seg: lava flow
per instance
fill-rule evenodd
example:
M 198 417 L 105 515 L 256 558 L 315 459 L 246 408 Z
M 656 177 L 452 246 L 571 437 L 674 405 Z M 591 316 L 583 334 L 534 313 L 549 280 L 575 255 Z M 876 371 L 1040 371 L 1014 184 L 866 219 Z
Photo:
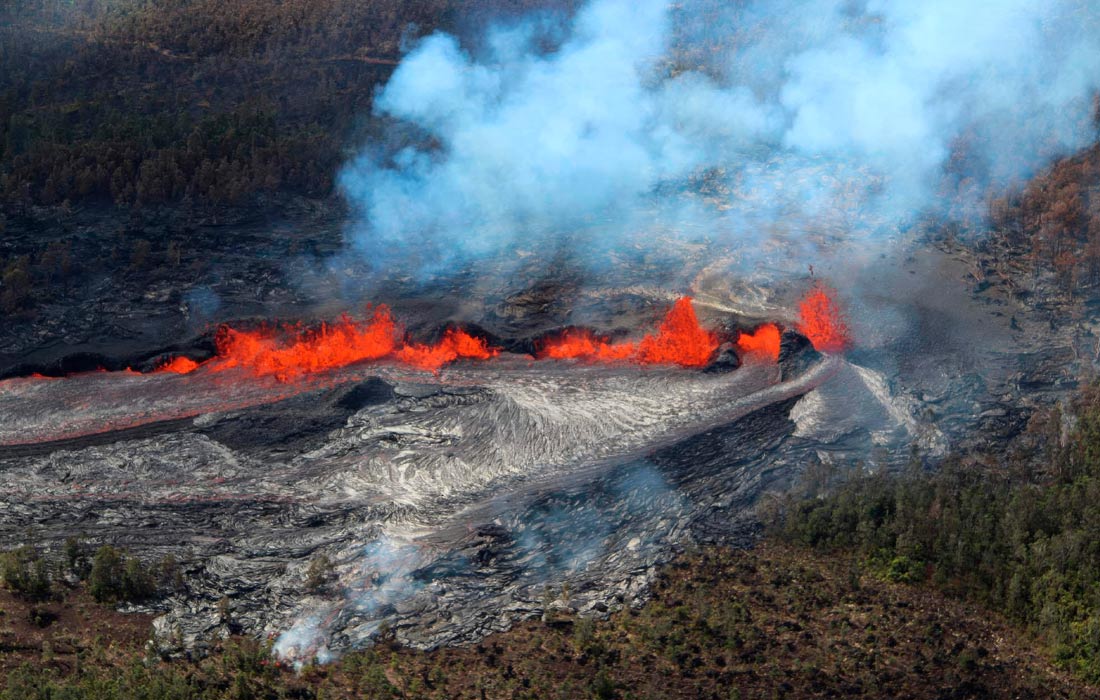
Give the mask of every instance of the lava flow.
M 598 338 L 589 331 L 581 330 L 567 331 L 561 335 L 544 341 L 538 354 L 539 358 L 560 359 L 582 358 L 603 361 L 616 361 L 627 360 L 642 364 L 674 364 L 684 367 L 703 367 L 711 359 L 718 347 L 719 341 L 716 334 L 701 327 L 693 308 L 691 297 L 683 297 L 676 301 L 663 320 L 656 333 L 647 335 L 637 342 L 613 342 Z

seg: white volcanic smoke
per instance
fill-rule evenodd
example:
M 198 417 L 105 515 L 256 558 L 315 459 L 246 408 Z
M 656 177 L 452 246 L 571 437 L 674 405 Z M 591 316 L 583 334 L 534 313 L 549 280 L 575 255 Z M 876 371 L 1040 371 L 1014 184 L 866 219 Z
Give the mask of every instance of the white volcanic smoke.
M 328 647 L 332 624 L 340 613 L 362 616 L 368 620 L 361 632 L 368 635 L 373 634 L 381 624 L 380 610 L 412 596 L 424 586 L 412 576 L 416 569 L 428 563 L 425 552 L 404 538 L 384 533 L 364 547 L 361 556 L 345 580 L 346 587 L 342 601 L 323 604 L 313 612 L 297 619 L 291 628 L 280 634 L 272 649 L 280 658 L 292 661 L 299 669 L 304 662 L 328 663 L 335 657 Z
M 413 48 L 376 98 L 375 112 L 389 119 L 395 150 L 374 145 L 347 167 L 340 178 L 345 194 L 363 215 L 351 233 L 355 246 L 381 264 L 452 265 L 504 251 L 514 244 L 557 244 L 565 234 L 595 256 L 660 227 L 746 247 L 781 228 L 798 232 L 841 210 L 851 234 L 873 234 L 876 227 L 900 225 L 923 213 L 943 214 L 980 204 L 984 188 L 1029 175 L 1055 155 L 1080 147 L 1095 136 L 1091 98 L 1100 76 L 1100 12 L 1094 3 L 1069 0 L 917 0 L 901 3 L 824 0 L 764 0 L 708 9 L 696 0 L 674 7 L 661 0 L 593 0 L 568 21 L 540 16 L 490 29 L 476 50 L 443 33 L 426 37 Z M 690 194 L 703 177 L 720 184 L 703 197 Z

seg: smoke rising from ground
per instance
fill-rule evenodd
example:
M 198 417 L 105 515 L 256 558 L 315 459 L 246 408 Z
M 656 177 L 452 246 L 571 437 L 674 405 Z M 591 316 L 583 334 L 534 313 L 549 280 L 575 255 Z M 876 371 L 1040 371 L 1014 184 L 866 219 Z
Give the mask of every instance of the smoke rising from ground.
M 291 627 L 279 635 L 272 649 L 279 657 L 293 661 L 297 666 L 314 660 L 325 664 L 335 658 L 329 647 L 333 624 L 339 615 L 353 615 L 374 621 L 367 625 L 367 632 L 372 633 L 380 626 L 387 608 L 418 593 L 424 586 L 414 576 L 415 571 L 427 563 L 425 553 L 405 538 L 383 532 L 379 537 L 366 545 L 344 579 L 345 586 L 339 600 L 321 604 L 311 613 L 299 617 Z
M 981 0 L 921 0 L 907 3 L 783 0 L 742 2 L 728 8 L 693 0 L 675 7 L 658 0 L 593 0 L 568 19 L 542 14 L 489 29 L 475 47 L 438 32 L 417 42 L 376 98 L 375 114 L 388 120 L 391 147 L 375 142 L 345 168 L 339 181 L 361 216 L 349 235 L 355 246 L 379 265 L 402 264 L 425 270 L 448 268 L 508 250 L 569 243 L 592 258 L 630 244 L 646 244 L 655 229 L 749 248 L 776 234 L 791 237 L 827 224 L 849 236 L 867 236 L 926 214 L 974 215 L 988 187 L 1002 187 L 1095 137 L 1092 96 L 1100 76 L 1100 29 L 1095 8 L 1074 0 L 985 2 Z

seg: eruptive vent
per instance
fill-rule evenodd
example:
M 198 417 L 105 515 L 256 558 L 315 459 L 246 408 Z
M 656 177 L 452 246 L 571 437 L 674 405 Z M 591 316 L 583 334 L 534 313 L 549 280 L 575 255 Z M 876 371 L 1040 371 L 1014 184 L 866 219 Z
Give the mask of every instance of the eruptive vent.
M 157 367 L 156 372 L 168 372 L 180 374 L 187 374 L 198 368 L 199 363 L 189 358 L 183 356 L 179 356 Z
M 557 337 L 544 341 L 538 354 L 539 358 L 564 359 L 582 358 L 600 361 L 620 361 L 627 360 L 642 364 L 674 364 L 684 367 L 703 367 L 710 361 L 720 344 L 716 334 L 701 327 L 694 310 L 691 297 L 681 297 L 671 308 L 655 333 L 647 335 L 637 342 L 613 342 L 595 337 L 591 332 L 583 330 L 568 331 Z
M 323 324 L 317 329 L 304 329 L 300 326 L 266 327 L 254 331 L 222 326 L 216 335 L 216 356 L 201 363 L 182 355 L 166 361 L 156 368 L 157 373 L 189 374 L 202 366 L 216 373 L 239 367 L 257 377 L 273 377 L 283 383 L 357 363 L 386 359 L 433 372 L 458 359 L 488 360 L 502 351 L 460 328 L 447 329 L 440 340 L 429 345 L 404 340 L 404 331 L 387 306 L 380 305 L 363 322 L 346 315 L 334 324 Z M 673 304 L 656 330 L 635 341 L 612 341 L 586 329 L 569 329 L 538 344 L 537 359 L 580 359 L 598 362 L 627 362 L 642 365 L 675 365 L 686 368 L 703 368 L 714 358 L 722 341 L 718 333 L 702 327 L 694 310 L 691 297 L 682 297 Z M 830 288 L 818 283 L 800 303 L 800 331 L 810 339 L 816 349 L 835 353 L 851 346 L 847 324 Z M 741 332 L 735 342 L 740 351 L 775 361 L 779 358 L 781 329 L 774 323 L 765 323 L 751 332 Z
M 223 326 L 216 339 L 218 355 L 212 362 L 213 371 L 222 371 L 236 367 L 244 367 L 257 376 L 274 376 L 282 381 L 288 381 L 305 374 L 315 373 L 363 361 L 380 359 L 394 352 L 398 344 L 398 328 L 388 307 L 378 307 L 366 322 L 358 322 L 346 315 L 335 325 L 324 324 L 316 331 L 296 331 L 290 342 L 285 342 L 273 330 L 243 331 Z
M 743 352 L 764 356 L 774 360 L 779 360 L 781 333 L 779 328 L 775 324 L 769 323 L 760 326 L 752 333 L 741 332 L 737 340 L 737 345 Z
M 460 358 L 477 359 L 488 359 L 498 354 L 500 350 L 488 347 L 485 340 L 475 337 L 460 329 L 448 329 L 439 343 L 433 345 L 415 344 L 406 345 L 397 352 L 396 357 L 399 361 L 424 369 L 435 371 L 444 365 Z
M 842 313 L 835 299 L 835 290 L 819 282 L 802 300 L 799 305 L 800 319 L 799 331 L 812 342 L 816 350 L 830 352 L 841 352 L 851 346 L 849 329 Z
M 317 331 L 296 331 L 288 343 L 271 330 L 243 331 L 226 327 L 220 331 L 217 339 L 218 355 L 210 363 L 214 372 L 242 366 L 257 376 L 274 376 L 281 381 L 291 381 L 301 376 L 334 369 L 355 363 L 380 359 L 391 356 L 403 363 L 429 371 L 437 371 L 445 364 L 460 358 L 487 359 L 497 354 L 499 350 L 489 347 L 486 341 L 459 329 L 448 329 L 441 340 L 434 344 L 402 343 L 400 328 L 387 306 L 378 306 L 367 321 L 359 322 L 347 316 L 334 325 L 323 324 Z

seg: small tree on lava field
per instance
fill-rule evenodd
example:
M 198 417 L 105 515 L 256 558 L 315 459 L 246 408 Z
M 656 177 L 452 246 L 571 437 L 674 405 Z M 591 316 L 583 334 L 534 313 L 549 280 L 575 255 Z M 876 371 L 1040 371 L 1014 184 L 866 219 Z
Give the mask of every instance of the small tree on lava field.
M 109 545 L 104 545 L 97 550 L 89 577 L 89 591 L 97 602 L 139 602 L 151 598 L 156 592 L 156 583 L 139 560 L 131 557 Z
M 81 580 L 87 579 L 92 565 L 88 560 L 86 544 L 76 537 L 68 537 L 65 541 L 63 547 L 63 574 L 67 572 Z
M 12 551 L 4 552 L 0 557 L 0 581 L 14 593 L 28 600 L 39 601 L 48 599 L 53 592 L 46 562 L 33 547 L 24 546 Z
M 326 554 L 322 554 L 312 560 L 307 570 L 304 582 L 304 586 L 306 590 L 312 593 L 319 593 L 323 591 L 335 577 L 334 565 Z

